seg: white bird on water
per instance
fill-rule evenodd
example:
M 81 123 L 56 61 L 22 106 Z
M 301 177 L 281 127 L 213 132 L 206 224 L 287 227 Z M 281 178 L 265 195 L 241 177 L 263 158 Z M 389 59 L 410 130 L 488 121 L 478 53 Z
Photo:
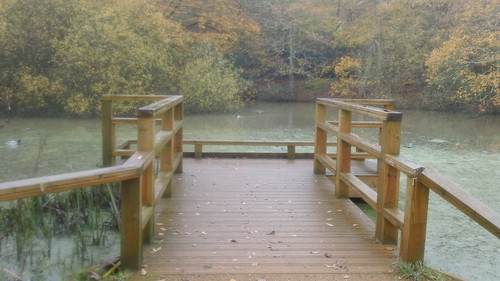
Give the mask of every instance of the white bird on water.
M 20 145 L 21 144 L 21 140 L 8 140 L 10 141 L 6 141 L 5 144 L 6 145 L 10 147 L 15 147 Z

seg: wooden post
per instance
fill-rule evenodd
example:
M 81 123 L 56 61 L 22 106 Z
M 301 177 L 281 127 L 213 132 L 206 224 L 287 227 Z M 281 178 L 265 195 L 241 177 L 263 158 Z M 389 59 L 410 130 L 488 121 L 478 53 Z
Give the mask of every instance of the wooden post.
M 176 170 L 175 172 L 180 173 L 182 172 L 183 168 L 183 156 L 182 158 L 183 152 L 183 125 L 177 132 L 174 136 L 174 157 L 180 156 L 180 160 Z M 183 122 L 184 117 L 183 102 L 180 103 L 174 107 L 174 121 L 179 123 Z
M 155 134 L 154 129 L 155 120 L 154 116 L 145 117 L 139 116 L 138 121 L 138 151 L 149 152 L 153 151 L 154 145 L 154 138 Z M 154 161 L 152 161 L 145 169 L 142 176 L 141 188 L 142 194 L 142 204 L 145 206 L 150 207 L 154 206 L 155 195 L 154 188 Z M 153 240 L 154 230 L 154 214 L 148 222 L 144 230 L 144 242 L 150 242 Z
M 160 172 L 170 172 L 173 170 L 174 152 L 173 153 L 174 147 L 174 142 L 175 141 L 171 140 L 162 148 L 160 158 L 161 159 L 160 166 Z M 162 131 L 172 131 L 174 128 L 174 119 L 173 110 L 168 110 L 163 114 L 162 119 Z M 170 180 L 164 192 L 163 197 L 167 197 L 171 196 L 171 180 Z
M 203 146 L 200 142 L 199 144 L 195 144 L 194 147 L 195 159 L 202 159 L 203 151 Z
M 124 181 L 122 182 L 121 191 L 121 260 L 122 267 L 128 269 L 137 270 L 141 267 L 142 257 L 142 245 L 143 241 L 142 237 L 141 220 L 142 201 L 141 194 L 141 178 L 135 178 L 135 179 Z
M 101 115 L 102 138 L 102 148 L 103 166 L 105 167 L 113 165 L 112 157 L 113 159 L 112 153 L 115 145 L 113 136 L 112 131 L 113 131 L 113 127 L 112 123 L 113 113 L 112 100 L 101 100 L 101 111 L 102 117 Z
M 291 145 L 287 146 L 287 159 L 290 160 L 294 160 L 296 158 L 296 154 L 295 145 Z
M 348 142 L 343 140 L 341 136 L 344 133 L 351 133 L 352 127 L 352 115 L 351 111 L 341 109 L 339 112 L 339 127 L 340 137 L 338 138 L 337 151 L 337 159 L 336 184 L 335 193 L 338 198 L 345 198 L 349 197 L 349 186 L 342 181 L 338 175 L 341 173 L 350 173 L 351 169 L 351 144 Z
M 407 191 L 405 207 L 405 211 L 404 226 L 402 231 L 402 235 L 400 251 L 400 255 L 403 261 L 412 262 L 423 261 L 424 257 L 426 234 L 427 219 L 429 195 L 429 189 L 416 179 L 408 178 L 407 183 Z
M 314 150 L 315 154 L 327 154 L 327 135 L 326 131 L 320 128 L 318 124 L 324 123 L 326 119 L 325 114 L 326 116 L 326 106 L 322 104 L 316 103 L 316 127 L 315 142 L 315 146 Z M 325 174 L 326 168 L 324 164 L 315 157 L 314 162 L 314 174 Z
M 384 217 L 384 208 L 398 208 L 399 192 L 399 186 L 400 172 L 395 168 L 387 164 L 384 159 L 386 154 L 399 154 L 400 150 L 401 121 L 384 121 L 380 133 L 380 138 L 379 143 L 381 147 L 381 157 L 378 161 L 377 167 L 378 179 L 377 213 L 376 230 L 376 238 L 381 242 L 385 244 L 397 244 L 398 238 L 398 227 Z

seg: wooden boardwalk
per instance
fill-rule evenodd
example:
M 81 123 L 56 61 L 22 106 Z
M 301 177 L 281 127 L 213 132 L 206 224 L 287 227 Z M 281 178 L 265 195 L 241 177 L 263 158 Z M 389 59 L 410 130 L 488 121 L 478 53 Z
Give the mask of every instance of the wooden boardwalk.
M 200 160 L 184 159 L 184 172 L 177 175 L 171 198 L 162 199 L 156 209 L 155 243 L 144 248 L 144 262 L 147 266 L 148 274 L 157 274 L 161 276 L 191 274 L 274 274 L 278 273 L 299 274 L 379 274 L 389 271 L 394 260 L 393 250 L 374 241 L 374 224 L 349 200 L 335 199 L 332 183 L 323 175 L 314 175 L 312 160 L 204 159 Z

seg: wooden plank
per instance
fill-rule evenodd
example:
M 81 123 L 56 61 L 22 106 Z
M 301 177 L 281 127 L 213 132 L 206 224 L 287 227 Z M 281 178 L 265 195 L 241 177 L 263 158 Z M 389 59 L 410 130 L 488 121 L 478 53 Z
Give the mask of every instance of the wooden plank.
M 337 173 L 351 173 L 351 143 L 347 141 L 341 137 L 338 137 L 336 168 Z M 352 112 L 344 109 L 340 109 L 339 114 L 339 134 L 347 134 L 351 133 L 352 129 Z M 349 198 L 349 188 L 347 184 L 338 177 L 337 177 L 335 182 L 336 188 L 336 196 L 340 198 Z
M 112 154 L 113 156 L 128 157 L 129 157 L 135 153 L 135 150 L 123 149 L 115 149 L 115 150 Z
M 418 164 L 410 160 L 405 159 L 396 155 L 386 154 L 384 157 L 385 162 L 400 171 L 404 173 L 409 177 L 413 179 L 418 177 L 424 171 L 425 167 Z
M 359 128 L 381 128 L 383 123 L 379 121 L 353 121 L 352 123 L 352 127 Z M 326 124 L 329 124 L 334 126 L 338 126 L 339 121 L 326 121 Z
M 243 140 L 239 141 L 223 140 L 191 140 L 187 139 L 182 142 L 186 145 L 200 145 L 205 146 L 203 145 L 224 146 L 305 146 L 303 147 L 310 146 L 314 146 L 314 142 L 300 141 L 261 141 Z M 328 146 L 336 146 L 336 143 L 328 143 Z
M 404 225 L 404 220 L 405 213 L 398 208 L 386 208 L 383 210 L 385 218 L 389 220 L 392 224 L 396 225 L 398 228 L 402 230 Z
M 371 206 L 374 210 L 378 210 L 377 207 L 377 194 L 374 190 L 359 179 L 354 175 L 351 173 L 339 173 L 340 177 L 340 179 L 350 187 L 356 190 L 362 199 Z
M 115 117 L 111 119 L 111 120 L 113 124 L 131 125 L 136 125 L 138 120 L 137 118 L 119 117 Z
M 170 184 L 172 180 L 173 172 L 161 172 L 156 176 L 155 185 L 155 202 L 157 202 L 164 194 Z
M 112 131 L 112 125 L 111 120 L 113 117 L 113 111 L 112 102 L 103 100 L 101 103 L 101 119 L 102 141 L 102 146 L 103 166 L 111 166 L 113 163 L 112 158 L 112 154 L 114 147 L 115 140 Z
M 395 101 L 391 99 L 360 99 L 338 98 L 337 100 L 343 101 L 344 102 L 348 102 L 363 105 L 380 106 L 382 107 L 393 106 L 395 105 Z
M 144 251 L 144 264 L 148 264 L 147 273 L 162 275 L 168 280 L 174 275 L 203 274 L 242 274 L 287 273 L 328 274 L 343 272 L 380 273 L 389 270 L 394 259 L 393 252 L 373 241 L 374 225 L 349 199 L 335 199 L 331 182 L 324 176 L 311 173 L 312 160 L 201 159 L 185 159 L 185 168 L 183 173 L 175 176 L 175 187 L 170 198 L 160 200 L 157 207 L 155 237 L 159 242 L 146 247 Z
M 174 95 L 176 96 L 169 96 L 164 99 L 148 105 L 143 107 L 139 108 L 138 113 L 138 117 L 149 118 L 158 116 L 167 111 L 173 108 L 179 104 L 183 102 L 183 97 L 179 95 Z
M 334 134 L 334 135 L 338 136 L 340 132 L 338 125 L 336 125 L 331 122 L 316 122 L 316 126 L 321 129 L 328 133 Z
M 352 144 L 353 146 L 357 147 L 366 152 L 372 156 L 376 158 L 380 158 L 381 156 L 381 146 L 379 145 L 374 144 L 367 140 L 353 133 L 343 133 L 338 135 L 338 137 Z
M 370 106 L 357 104 L 333 99 L 319 98 L 321 99 L 317 99 L 317 103 L 324 105 L 335 107 L 340 109 L 367 116 L 383 121 L 402 121 L 402 113 L 379 108 Z
M 314 156 L 315 160 L 319 161 L 329 170 L 334 173 L 336 173 L 337 169 L 337 165 L 336 160 L 335 160 L 331 158 L 326 154 L 315 154 Z
M 427 219 L 429 200 L 429 189 L 418 180 L 408 178 L 406 187 L 407 189 L 404 218 L 404 225 L 402 229 L 402 234 L 400 250 L 401 259 L 407 262 L 415 262 L 424 260 L 426 234 L 427 226 Z
M 419 181 L 461 211 L 498 238 L 500 238 L 500 215 L 480 201 L 475 198 L 455 183 L 448 179 L 436 170 L 430 167 L 427 167 L 419 178 Z
M 172 132 L 168 131 L 158 131 L 160 132 L 156 133 L 154 140 L 154 145 L 153 150 L 155 155 L 158 155 L 162 149 L 166 146 L 168 142 L 172 140 L 172 136 L 173 136 Z
M 381 147 L 381 157 L 378 162 L 377 172 L 379 176 L 378 193 L 378 210 L 390 209 L 394 209 L 398 208 L 399 196 L 399 186 L 400 172 L 395 168 L 386 163 L 383 159 L 388 154 L 399 154 L 400 150 L 401 126 L 400 120 L 394 121 L 385 121 L 380 131 L 379 139 L 379 143 Z M 398 227 L 386 218 L 384 212 L 377 212 L 377 227 L 376 236 L 382 243 L 393 244 L 397 244 L 398 238 Z
M 168 95 L 103 95 L 102 97 L 101 95 L 101 100 L 108 101 L 156 101 L 164 99 L 170 96 Z
M 0 201 L 6 201 L 34 196 L 65 191 L 78 188 L 104 184 L 137 178 L 141 171 L 137 166 L 124 166 L 110 167 L 90 170 L 36 178 L 0 183 Z
M 142 259 L 142 245 L 143 241 L 142 236 L 142 227 L 143 221 L 142 213 L 141 192 L 140 188 L 141 182 L 140 178 L 135 178 L 135 179 L 124 181 L 121 188 L 121 224 L 120 228 L 121 232 L 121 263 L 124 268 L 137 270 L 140 268 Z

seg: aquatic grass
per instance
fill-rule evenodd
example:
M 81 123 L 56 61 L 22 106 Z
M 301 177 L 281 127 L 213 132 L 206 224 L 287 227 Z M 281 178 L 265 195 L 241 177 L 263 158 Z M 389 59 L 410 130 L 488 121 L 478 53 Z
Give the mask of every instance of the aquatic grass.
M 100 246 L 108 241 L 107 235 L 109 231 L 117 229 L 119 218 L 119 199 L 113 195 L 115 190 L 119 186 L 94 186 L 76 190 L 16 200 L 2 205 L 0 209 L 0 255 L 11 255 L 5 251 L 10 248 L 14 250 L 15 266 L 14 272 L 20 276 L 24 272 L 30 272 L 31 280 L 44 280 L 48 260 L 60 267 L 71 268 L 70 264 L 93 264 L 92 246 Z M 54 241 L 60 237 L 73 237 L 73 247 L 69 257 L 57 253 L 52 260 Z M 61 259 L 54 262 L 57 258 Z
M 445 281 L 447 280 L 442 274 L 426 265 L 425 262 L 421 261 L 412 263 L 413 262 L 405 262 L 399 259 L 394 268 L 396 273 L 400 275 L 401 278 L 414 281 Z

